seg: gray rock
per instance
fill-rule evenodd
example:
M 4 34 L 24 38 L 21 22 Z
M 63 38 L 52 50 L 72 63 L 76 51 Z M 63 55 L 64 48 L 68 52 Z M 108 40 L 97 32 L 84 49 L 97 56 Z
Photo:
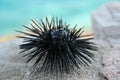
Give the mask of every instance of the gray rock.
M 120 3 L 118 2 L 114 3 L 109 3 L 105 5 L 104 5 L 92 13 L 92 24 L 95 38 L 99 40 L 104 40 L 107 44 L 108 42 L 109 46 L 114 47 L 120 47 L 120 36 L 119 38 L 120 34 Z
M 120 78 L 120 48 L 113 48 L 111 49 L 106 49 L 105 53 L 104 51 L 103 53 L 103 57 L 102 55 L 103 59 L 102 61 L 103 67 L 100 72 L 101 75 L 109 80 L 119 80 Z
M 22 57 L 22 54 L 18 54 L 20 50 L 18 45 L 22 43 L 22 39 L 17 39 L 15 40 L 9 41 L 4 43 L 0 43 L 0 50 L 1 48 L 0 53 L 0 80 L 57 80 L 55 79 L 60 80 L 101 80 L 101 78 L 98 73 L 99 72 L 101 67 L 100 63 L 101 57 L 98 55 L 96 55 L 96 58 L 97 62 L 94 62 L 90 67 L 86 67 L 79 70 L 75 70 L 77 71 L 72 73 L 74 74 L 69 75 L 66 75 L 66 74 L 62 76 L 58 76 L 56 79 L 56 76 L 50 74 L 46 75 L 38 73 L 36 73 L 32 74 L 32 68 L 31 70 L 32 62 L 28 63 L 25 63 L 26 59 Z
M 95 39 L 96 42 L 99 46 L 100 54 L 102 58 L 102 62 L 103 68 L 101 68 L 100 74 L 104 79 L 109 80 L 120 80 L 120 3 L 118 2 L 116 3 L 109 3 L 105 5 L 104 5 L 94 12 L 93 11 L 92 18 L 92 23 Z

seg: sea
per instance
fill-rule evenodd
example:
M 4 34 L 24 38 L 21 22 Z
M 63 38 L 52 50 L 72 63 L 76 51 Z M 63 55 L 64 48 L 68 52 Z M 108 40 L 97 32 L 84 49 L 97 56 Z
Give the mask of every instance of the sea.
M 55 17 L 62 18 L 64 22 L 69 23 L 71 28 L 75 26 L 77 23 L 78 27 L 82 27 L 84 26 L 87 28 L 85 29 L 91 28 L 91 16 L 92 12 L 93 12 L 101 6 L 107 3 L 112 2 L 116 2 L 116 1 L 120 2 L 120 0 L 0 0 L 0 37 L 2 37 L 8 35 L 12 35 L 16 34 L 16 31 L 14 30 L 22 30 L 24 29 L 22 25 L 27 25 L 29 24 L 31 19 L 37 19 L 39 21 L 41 19 L 45 20 L 43 19 L 47 16 L 48 18 Z

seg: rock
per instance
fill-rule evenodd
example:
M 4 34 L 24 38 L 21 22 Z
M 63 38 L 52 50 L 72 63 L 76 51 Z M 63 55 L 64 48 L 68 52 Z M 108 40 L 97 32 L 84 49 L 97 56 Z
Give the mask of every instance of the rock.
M 19 46 L 22 42 L 22 39 L 17 39 L 15 40 L 9 41 L 4 43 L 0 43 L 0 50 L 1 48 L 0 53 L 0 80 L 57 80 L 55 79 L 60 80 L 100 80 L 100 77 L 98 73 L 100 70 L 101 65 L 100 64 L 99 62 L 95 62 L 94 64 L 89 67 L 86 67 L 76 71 L 76 74 L 74 71 L 73 74 L 69 75 L 57 76 L 57 79 L 56 76 L 50 74 L 46 75 L 38 73 L 32 74 L 32 68 L 31 70 L 32 62 L 28 63 L 25 63 L 26 59 L 22 57 L 22 54 L 18 54 L 20 50 L 18 44 Z M 100 61 L 101 57 L 98 55 L 96 55 L 96 60 L 99 61 Z
M 93 30 L 95 38 L 95 40 L 99 47 L 100 54 L 102 58 L 101 63 L 103 65 L 103 69 L 102 67 L 99 73 L 100 73 L 100 74 L 104 79 L 105 80 L 120 80 L 120 3 L 118 2 L 116 3 L 109 3 L 105 5 L 104 5 L 92 13 L 92 22 Z
M 120 36 L 119 38 L 120 34 L 120 30 L 119 32 L 120 28 L 120 3 L 118 2 L 114 3 L 116 2 L 112 3 L 109 3 L 105 5 L 104 5 L 92 13 L 92 21 L 93 31 L 96 39 L 99 40 L 103 40 L 107 43 L 108 43 L 110 47 L 120 47 Z
M 120 79 L 120 48 L 117 49 L 116 47 L 116 49 L 112 48 L 113 49 L 109 49 L 104 52 L 103 57 L 103 62 L 102 60 L 103 67 L 100 72 L 100 74 L 103 74 L 101 75 L 109 80 L 116 80 Z
M 104 79 L 111 80 L 117 80 L 116 77 L 117 77 L 119 72 L 117 71 L 119 70 L 116 70 L 115 66 L 106 66 L 108 67 L 104 67 L 100 73 L 100 75 L 104 77 Z M 117 78 L 120 79 L 120 77 Z

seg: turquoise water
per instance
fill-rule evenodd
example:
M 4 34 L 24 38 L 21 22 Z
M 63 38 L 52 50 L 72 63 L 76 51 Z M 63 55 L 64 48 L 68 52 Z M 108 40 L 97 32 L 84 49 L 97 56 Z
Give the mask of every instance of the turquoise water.
M 44 18 L 46 16 L 55 16 L 62 17 L 66 22 L 71 24 L 71 27 L 76 24 L 82 26 L 86 25 L 85 26 L 89 27 L 91 26 L 90 15 L 93 11 L 102 5 L 108 2 L 116 1 L 120 1 L 120 0 L 0 0 L 0 37 L 3 36 L 10 34 L 15 34 L 15 31 L 13 30 L 22 30 L 23 27 L 22 26 L 23 24 L 27 25 L 30 21 L 30 19 L 34 18 L 41 19 L 39 18 Z

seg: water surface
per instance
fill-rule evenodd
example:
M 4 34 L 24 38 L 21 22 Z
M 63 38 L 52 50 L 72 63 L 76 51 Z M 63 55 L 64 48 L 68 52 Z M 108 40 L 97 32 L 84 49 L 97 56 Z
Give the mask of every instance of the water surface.
M 30 19 L 34 18 L 41 19 L 39 18 L 44 18 L 46 16 L 58 16 L 59 18 L 62 17 L 66 22 L 71 24 L 71 27 L 73 27 L 73 25 L 78 24 L 80 26 L 84 26 L 84 25 L 89 28 L 90 28 L 91 24 L 90 17 L 91 12 L 98 8 L 100 6 L 108 2 L 116 1 L 120 1 L 120 0 L 0 0 L 0 37 L 3 36 L 11 34 L 15 34 L 15 31 L 13 30 L 22 30 L 23 27 L 22 26 L 23 24 L 27 25 L 30 21 Z

